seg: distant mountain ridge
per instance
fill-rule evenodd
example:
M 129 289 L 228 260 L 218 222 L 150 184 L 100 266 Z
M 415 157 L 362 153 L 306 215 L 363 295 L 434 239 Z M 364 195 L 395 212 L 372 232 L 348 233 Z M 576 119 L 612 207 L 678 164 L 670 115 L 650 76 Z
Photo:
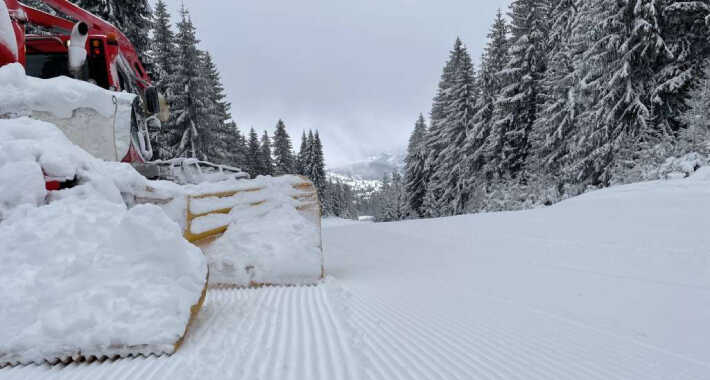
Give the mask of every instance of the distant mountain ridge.
M 349 185 L 354 190 L 366 193 L 381 189 L 382 184 L 382 179 L 385 174 L 389 176 L 395 171 L 402 173 L 404 168 L 404 162 L 406 155 L 406 149 L 402 148 L 395 151 L 376 154 L 362 161 L 334 168 L 327 169 L 327 177 L 332 181 L 337 181 Z
M 347 165 L 329 169 L 329 172 L 356 179 L 367 180 L 376 180 L 381 181 L 384 175 L 390 175 L 395 171 L 402 172 L 404 167 L 404 162 L 406 155 L 406 149 L 402 148 L 392 152 L 381 153 L 371 156 L 365 160 Z

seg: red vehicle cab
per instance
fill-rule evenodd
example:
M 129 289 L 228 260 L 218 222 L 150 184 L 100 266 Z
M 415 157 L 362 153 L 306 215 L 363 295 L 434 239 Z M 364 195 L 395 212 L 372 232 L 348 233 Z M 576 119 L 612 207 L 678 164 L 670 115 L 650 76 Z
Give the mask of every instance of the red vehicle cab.
M 129 92 L 144 97 L 148 91 L 157 99 L 157 94 L 154 89 L 147 91 L 151 85 L 149 76 L 145 70 L 134 47 L 128 38 L 114 26 L 98 17 L 65 0 L 41 0 L 58 14 L 68 18 L 60 17 L 22 4 L 16 0 L 0 0 L 5 2 L 17 41 L 17 46 L 0 46 L 0 65 L 15 62 L 23 64 L 28 75 L 45 79 L 61 76 L 73 76 L 70 67 L 70 51 L 73 29 L 80 26 L 82 35 L 86 37 L 86 61 L 79 69 L 79 76 L 75 70 L 73 77 L 89 81 L 107 90 Z M 122 162 L 141 163 L 145 162 L 144 156 L 136 150 L 137 137 L 133 136 L 131 145 Z M 25 33 L 32 30 L 28 24 L 48 31 L 40 34 Z M 53 188 L 60 185 L 48 182 L 46 187 Z M 152 104 L 157 104 L 157 100 L 153 99 Z

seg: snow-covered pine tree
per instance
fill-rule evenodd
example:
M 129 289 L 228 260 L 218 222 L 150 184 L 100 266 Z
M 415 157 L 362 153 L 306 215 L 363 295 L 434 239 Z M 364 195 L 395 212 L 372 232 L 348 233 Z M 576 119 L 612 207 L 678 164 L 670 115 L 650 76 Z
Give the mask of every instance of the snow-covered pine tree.
M 207 139 L 207 132 L 203 135 L 201 117 L 209 113 L 207 104 L 211 102 L 208 91 L 209 87 L 204 70 L 201 54 L 197 47 L 198 42 L 194 25 L 189 16 L 189 12 L 183 7 L 181 11 L 181 21 L 177 24 L 178 32 L 176 36 L 177 54 L 176 73 L 169 78 L 167 95 L 171 108 L 171 117 L 167 125 L 169 137 L 169 148 L 173 157 L 182 157 L 206 159 Z
M 203 52 L 202 56 L 203 70 L 205 76 L 208 96 L 204 104 L 203 111 L 204 114 L 200 122 L 204 125 L 208 139 L 208 144 L 207 155 L 209 160 L 215 162 L 230 165 L 238 165 L 234 162 L 232 162 L 230 145 L 233 139 L 233 134 L 238 132 L 235 125 L 229 125 L 231 104 L 226 99 L 225 90 L 221 81 L 221 77 L 217 68 L 213 61 L 209 52 Z
M 355 204 L 355 198 L 351 187 L 346 184 L 342 184 L 343 197 L 344 203 L 344 207 L 341 211 L 341 217 L 350 219 L 358 220 L 358 213 Z
M 410 216 L 415 217 L 421 217 L 423 200 L 426 192 L 426 179 L 425 166 L 426 160 L 424 143 L 427 135 L 427 127 L 423 115 L 420 114 L 413 131 L 410 137 L 405 162 L 405 174 L 404 185 Z
M 158 90 L 161 94 L 167 94 L 169 79 L 175 75 L 175 70 L 174 61 L 176 54 L 176 50 L 174 34 L 170 22 L 170 17 L 164 0 L 158 0 L 153 16 L 151 37 L 150 42 L 150 55 L 153 63 L 150 72 L 152 83 Z M 164 124 L 159 130 L 150 130 L 151 144 L 155 153 L 155 158 L 160 159 L 168 159 L 173 158 L 173 153 L 170 147 L 171 134 Z
M 659 62 L 672 56 L 660 34 L 658 0 L 617 1 L 613 0 L 601 0 L 592 5 L 595 15 L 599 20 L 596 26 L 599 33 L 584 56 L 589 72 L 584 73 L 586 91 L 598 94 L 588 111 L 591 115 L 582 115 L 586 119 L 581 136 L 575 140 L 576 146 L 572 148 L 577 156 L 572 169 L 580 182 L 604 186 L 611 184 L 614 171 L 621 176 L 624 170 L 618 166 L 633 167 L 634 155 L 652 143 L 659 133 L 649 122 L 652 117 L 650 96 L 653 90 L 653 79 Z
M 470 194 L 478 187 L 484 185 L 486 178 L 485 173 L 481 170 L 487 159 L 483 148 L 490 135 L 492 128 L 491 121 L 497 99 L 502 89 L 502 80 L 498 75 L 505 67 L 509 60 L 508 51 L 509 47 L 508 40 L 509 27 L 500 8 L 488 34 L 488 41 L 483 54 L 479 74 L 477 79 L 479 91 L 479 95 L 476 100 L 475 108 L 476 112 L 473 121 L 473 130 L 468 136 L 464 147 L 467 157 L 467 171 L 466 178 L 468 179 L 467 190 Z
M 247 158 L 247 146 L 245 137 L 240 132 L 234 120 L 226 123 L 227 135 L 226 134 L 227 141 L 228 159 L 226 164 L 237 167 L 248 172 L 247 170 L 249 161 Z
M 118 27 L 131 41 L 135 47 L 140 57 L 144 57 L 149 48 L 150 43 L 149 32 L 151 28 L 151 15 L 152 11 L 148 0 L 72 0 L 74 3 Z
M 263 168 L 260 157 L 261 159 L 260 145 L 259 138 L 254 128 L 251 128 L 249 132 L 249 136 L 247 144 L 247 171 L 252 178 L 263 174 Z
M 298 155 L 296 159 L 296 173 L 300 175 L 308 176 L 309 171 L 306 166 L 308 153 L 310 149 L 309 147 L 309 143 L 312 143 L 312 135 L 310 140 L 308 140 L 307 136 L 304 130 L 302 137 Z
M 710 41 L 708 37 L 708 25 L 704 22 L 710 15 L 710 0 L 685 1 L 677 0 L 658 0 L 660 14 L 658 15 L 660 32 L 667 47 L 671 54 L 666 56 L 666 60 L 661 62 L 654 79 L 655 87 L 651 96 L 653 107 L 653 121 L 654 127 L 671 133 L 677 132 L 686 126 L 679 118 L 687 109 L 686 101 L 694 86 L 699 83 L 698 79 L 704 76 L 704 65 L 706 60 L 710 55 Z
M 297 174 L 294 154 L 291 139 L 286 130 L 285 123 L 281 120 L 279 120 L 276 126 L 273 139 L 274 161 L 274 171 L 276 175 L 291 174 Z
M 229 104 L 224 101 L 225 97 L 217 69 L 213 62 L 209 53 L 205 51 L 199 51 L 200 61 L 200 68 L 199 72 L 204 85 L 203 93 L 204 97 L 197 102 L 197 122 L 199 126 L 200 139 L 206 159 L 211 162 L 226 163 L 228 156 L 227 135 L 228 131 L 225 126 L 229 117 L 228 110 Z
M 511 29 L 512 35 L 510 40 L 509 59 L 508 64 L 498 75 L 502 80 L 504 85 L 497 101 L 492 121 L 493 129 L 488 141 L 486 149 L 488 157 L 487 171 L 499 178 L 526 182 L 525 164 L 531 150 L 529 138 L 538 115 L 538 105 L 540 100 L 541 82 L 547 66 L 547 46 L 549 6 L 549 0 L 514 0 L 510 7 Z
M 383 179 L 383 185 L 378 195 L 379 200 L 378 205 L 378 211 L 376 214 L 376 220 L 379 222 L 389 222 L 402 220 L 406 218 L 408 209 L 402 176 L 396 171 L 390 176 L 385 175 Z
M 264 131 L 261 140 L 259 160 L 260 160 L 263 172 L 261 174 L 270 176 L 274 174 L 274 168 L 272 154 L 271 144 L 271 140 L 269 136 L 267 131 Z
M 176 53 L 175 38 L 170 21 L 171 17 L 163 0 L 158 0 L 156 4 L 152 22 L 152 31 L 150 43 L 151 55 L 153 62 L 153 68 L 151 71 L 151 78 L 155 87 L 162 93 L 166 93 L 168 81 L 170 77 L 176 73 L 175 62 Z
M 326 177 L 325 170 L 325 163 L 322 143 L 317 130 L 315 131 L 311 148 L 311 174 L 309 177 L 313 182 L 318 191 L 319 198 L 324 200 L 325 194 Z
M 582 5 L 577 3 L 581 0 L 557 0 L 551 11 L 551 24 L 548 42 L 548 67 L 541 81 L 540 111 L 534 125 L 531 140 L 534 161 L 530 166 L 540 185 L 544 187 L 561 187 L 564 180 L 561 174 L 561 168 L 567 157 L 569 142 L 578 131 L 578 116 L 582 111 L 583 106 L 579 86 L 580 80 L 575 64 L 588 45 L 589 35 L 586 30 L 576 30 L 585 27 L 579 20 L 578 10 Z
M 706 63 L 704 76 L 694 88 L 687 103 L 688 109 L 681 116 L 680 120 L 686 127 L 680 131 L 677 152 L 680 155 L 696 152 L 703 155 L 710 160 L 710 66 Z
M 203 62 L 207 80 L 207 84 L 210 90 L 210 96 L 212 101 L 215 105 L 215 115 L 219 124 L 226 124 L 231 118 L 230 109 L 231 111 L 231 104 L 226 99 L 225 89 L 222 83 L 221 76 L 214 62 L 210 53 L 205 51 L 203 55 Z
M 463 213 L 469 198 L 467 176 L 468 172 L 467 165 L 468 158 L 465 149 L 467 138 L 473 131 L 473 124 L 475 112 L 475 103 L 478 96 L 478 91 L 473 63 L 466 47 L 462 46 L 459 63 L 453 77 L 454 82 L 450 89 L 450 102 L 446 106 L 445 111 L 446 117 L 443 123 L 445 127 L 445 137 L 448 144 L 439 156 L 440 162 L 437 172 L 432 173 L 433 183 L 443 183 L 441 203 L 443 201 L 445 215 L 457 215 Z
M 435 172 L 441 174 L 439 158 L 440 154 L 448 146 L 446 125 L 444 123 L 447 117 L 446 110 L 451 104 L 451 88 L 455 83 L 454 76 L 458 68 L 464 48 L 460 38 L 457 38 L 454 44 L 454 48 L 450 51 L 449 58 L 444 67 L 438 87 L 437 93 L 434 99 L 430 116 L 430 125 L 425 144 L 426 161 L 425 170 L 427 174 L 426 183 L 426 192 L 423 203 L 422 210 L 424 216 L 431 217 L 440 216 L 442 209 L 446 206 L 441 198 L 444 188 L 444 179 L 440 177 L 434 177 Z

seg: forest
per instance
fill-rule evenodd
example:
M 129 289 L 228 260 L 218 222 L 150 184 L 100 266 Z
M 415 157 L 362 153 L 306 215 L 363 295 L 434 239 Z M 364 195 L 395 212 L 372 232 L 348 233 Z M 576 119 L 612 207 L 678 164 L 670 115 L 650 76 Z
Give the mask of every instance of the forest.
M 457 38 L 445 65 L 427 123 L 421 114 L 410 137 L 405 173 L 395 173 L 374 197 L 379 221 L 446 216 L 491 211 L 523 209 L 551 204 L 596 188 L 655 179 L 700 165 L 710 154 L 707 75 L 710 44 L 708 37 L 709 1 L 646 0 L 627 1 L 603 0 L 514 0 L 506 17 L 501 10 L 494 17 L 480 64 L 475 68 L 469 49 Z
M 688 1 L 666 0 L 513 0 L 508 10 L 494 15 L 482 56 L 475 61 L 463 41 L 457 38 L 442 71 L 428 118 L 420 114 L 410 138 L 404 171 L 384 179 L 382 189 L 359 194 L 346 185 L 327 181 L 322 143 L 317 131 L 303 134 L 299 153 L 295 153 L 283 120 L 279 120 L 273 132 L 241 131 L 232 117 L 219 72 L 209 52 L 200 49 L 196 28 L 183 5 L 175 27 L 163 0 L 152 9 L 146 0 L 73 0 L 81 6 L 119 26 L 134 43 L 159 90 L 165 94 L 172 111 L 170 121 L 151 134 L 159 158 L 191 157 L 241 168 L 253 176 L 289 173 L 307 175 L 318 187 L 325 214 L 354 218 L 360 213 L 374 214 L 379 221 L 520 209 L 549 205 L 590 190 L 614 185 L 661 178 L 708 155 L 708 106 L 709 98 L 708 73 L 710 0 Z

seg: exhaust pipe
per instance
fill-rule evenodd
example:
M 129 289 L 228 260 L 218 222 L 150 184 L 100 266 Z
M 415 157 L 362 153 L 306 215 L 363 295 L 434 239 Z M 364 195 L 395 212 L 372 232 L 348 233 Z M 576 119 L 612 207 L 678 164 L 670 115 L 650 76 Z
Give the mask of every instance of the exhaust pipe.
M 71 33 L 70 42 L 68 50 L 69 64 L 69 68 L 70 72 L 74 78 L 84 80 L 84 68 L 87 56 L 86 46 L 89 28 L 87 24 L 84 21 L 76 23 Z

